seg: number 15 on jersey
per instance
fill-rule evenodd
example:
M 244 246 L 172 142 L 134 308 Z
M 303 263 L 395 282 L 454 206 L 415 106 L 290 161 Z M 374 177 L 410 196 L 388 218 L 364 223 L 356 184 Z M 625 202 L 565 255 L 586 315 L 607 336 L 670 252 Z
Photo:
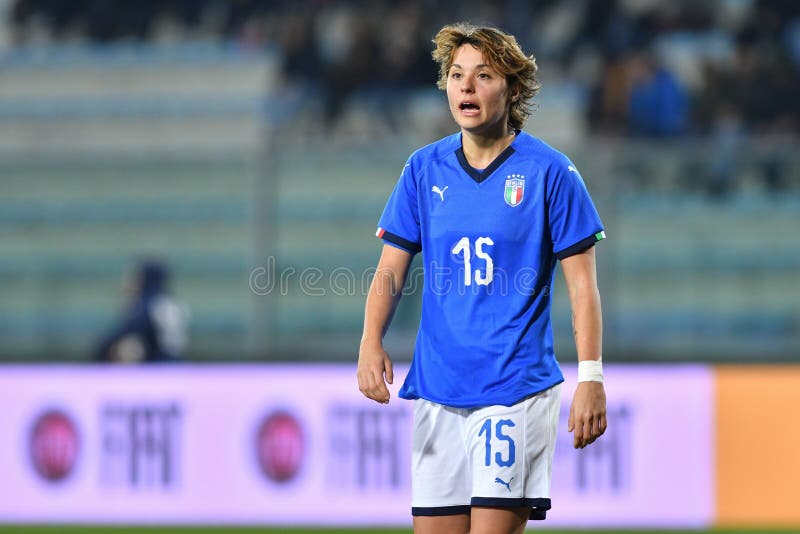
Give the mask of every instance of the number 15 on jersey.
M 494 265 L 491 256 L 484 250 L 484 246 L 490 246 L 494 245 L 494 241 L 489 237 L 480 237 L 476 239 L 474 243 L 475 255 L 479 260 L 483 260 L 485 265 L 483 270 L 476 268 L 473 274 L 470 241 L 469 237 L 462 237 L 451 250 L 451 254 L 458 255 L 463 254 L 464 258 L 464 286 L 471 286 L 473 279 L 477 285 L 489 285 L 493 279 L 493 271 Z

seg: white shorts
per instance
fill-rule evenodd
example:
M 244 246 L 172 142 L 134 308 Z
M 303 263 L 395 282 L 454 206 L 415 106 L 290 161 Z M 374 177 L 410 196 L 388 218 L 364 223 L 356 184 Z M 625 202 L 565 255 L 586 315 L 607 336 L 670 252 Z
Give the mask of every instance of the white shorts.
M 550 504 L 549 496 L 552 465 L 559 418 L 561 384 L 527 398 L 510 407 L 498 405 L 471 409 L 452 408 L 422 399 L 414 400 L 414 433 L 412 465 L 412 516 L 437 516 L 470 513 L 470 506 L 513 507 L 531 507 L 531 519 L 544 519 Z

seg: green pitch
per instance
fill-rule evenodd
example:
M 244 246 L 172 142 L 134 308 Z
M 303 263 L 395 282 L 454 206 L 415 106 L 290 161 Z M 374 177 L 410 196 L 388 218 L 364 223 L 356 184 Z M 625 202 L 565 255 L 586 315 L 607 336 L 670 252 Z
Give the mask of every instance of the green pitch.
M 0 525 L 0 534 L 144 534 L 411 534 L 411 529 L 384 529 L 376 528 L 368 529 L 282 528 L 243 527 L 204 527 L 126 526 L 72 526 L 56 525 L 52 526 Z M 727 534 L 787 534 L 800 532 L 800 528 L 773 529 L 761 528 L 746 529 L 677 530 L 574 530 L 570 531 L 558 529 L 530 529 L 529 533 L 539 531 L 544 533 L 563 534 Z

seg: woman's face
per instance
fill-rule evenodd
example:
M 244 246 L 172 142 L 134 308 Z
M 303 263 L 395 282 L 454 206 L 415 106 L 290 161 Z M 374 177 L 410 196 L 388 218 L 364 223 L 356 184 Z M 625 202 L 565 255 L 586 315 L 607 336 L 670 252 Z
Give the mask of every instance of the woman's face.
M 486 135 L 503 135 L 507 133 L 509 91 L 505 77 L 491 68 L 479 49 L 469 44 L 463 44 L 456 51 L 448 74 L 446 90 L 451 113 L 462 131 Z

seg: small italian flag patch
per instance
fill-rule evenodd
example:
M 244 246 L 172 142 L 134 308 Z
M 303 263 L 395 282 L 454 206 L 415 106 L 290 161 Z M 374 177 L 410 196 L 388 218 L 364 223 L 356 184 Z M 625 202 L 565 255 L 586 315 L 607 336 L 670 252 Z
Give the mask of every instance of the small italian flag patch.
M 596 240 L 598 241 L 602 240 L 606 238 L 605 232 L 603 231 L 601 231 L 595 234 L 595 236 Z
M 377 238 L 382 238 L 385 232 L 384 228 L 378 227 L 375 234 Z

